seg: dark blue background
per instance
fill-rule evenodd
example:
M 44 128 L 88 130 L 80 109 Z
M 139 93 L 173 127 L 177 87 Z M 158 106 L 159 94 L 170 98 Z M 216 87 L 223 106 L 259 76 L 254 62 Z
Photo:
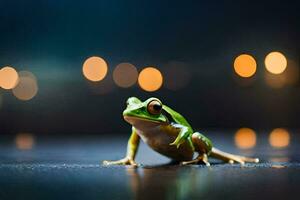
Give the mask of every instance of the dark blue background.
M 143 99 L 152 96 L 157 96 L 165 103 L 186 116 L 193 126 L 200 128 L 234 128 L 244 126 L 255 128 L 298 127 L 300 91 L 299 84 L 278 89 L 272 89 L 265 84 L 263 76 L 264 72 L 263 58 L 271 51 L 280 51 L 299 65 L 299 4 L 292 1 L 166 1 L 124 1 L 120 0 L 106 1 L 67 1 L 49 0 L 35 1 L 31 0 L 23 1 L 10 0 L 0 2 L 0 66 L 12 65 L 18 70 L 29 70 L 37 76 L 39 85 L 38 96 L 27 102 L 18 101 L 10 92 L 1 90 L 2 104 L 0 111 L 0 133 L 32 132 L 36 134 L 45 133 L 119 133 L 125 126 L 121 116 L 127 96 L 137 96 Z M 176 91 L 170 91 L 165 88 L 153 93 L 145 93 L 137 86 L 127 89 L 119 89 L 111 83 L 111 72 L 119 62 L 131 62 L 140 70 L 145 66 L 156 66 L 162 70 L 169 61 L 178 61 L 186 63 L 186 68 L 192 75 L 192 80 L 186 88 Z M 106 94 L 95 94 L 90 88 L 90 83 L 81 75 L 82 64 L 87 57 L 95 55 L 101 56 L 109 63 L 110 71 L 104 82 L 114 88 Z M 232 64 L 235 57 L 242 53 L 250 53 L 257 59 L 258 70 L 250 86 L 242 87 L 238 83 L 232 69 Z

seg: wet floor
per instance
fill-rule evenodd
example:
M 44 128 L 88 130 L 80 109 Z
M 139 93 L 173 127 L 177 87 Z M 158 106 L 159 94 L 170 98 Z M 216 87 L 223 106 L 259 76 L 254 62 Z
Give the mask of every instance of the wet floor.
M 273 148 L 268 141 L 268 135 L 264 134 L 257 135 L 257 141 L 254 147 L 245 151 L 236 147 L 231 134 L 221 134 L 214 132 L 210 136 L 216 146 L 229 152 L 259 157 L 262 163 L 254 164 L 246 164 L 245 166 L 226 164 L 211 160 L 212 166 L 197 165 L 187 166 L 170 165 L 168 159 L 154 152 L 142 143 L 136 160 L 143 165 L 138 168 L 134 168 L 121 166 L 105 167 L 100 164 L 100 160 L 121 158 L 125 153 L 127 141 L 125 137 L 93 136 L 62 136 L 33 137 L 22 142 L 18 141 L 11 137 L 1 137 L 0 148 L 0 199 L 285 199 L 297 194 L 300 183 L 300 146 L 299 139 L 296 133 L 291 133 L 291 141 L 289 145 L 283 148 Z

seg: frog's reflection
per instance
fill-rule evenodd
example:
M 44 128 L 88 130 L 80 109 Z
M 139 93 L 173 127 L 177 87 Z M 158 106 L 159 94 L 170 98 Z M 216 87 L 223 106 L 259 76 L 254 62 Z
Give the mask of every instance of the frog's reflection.
M 194 195 L 198 196 L 202 196 L 205 191 L 206 186 L 209 184 L 209 169 L 205 168 L 203 171 L 193 167 L 164 166 L 160 166 L 156 167 L 131 168 L 127 168 L 127 173 L 129 177 L 130 184 L 132 195 L 135 199 L 191 199 Z

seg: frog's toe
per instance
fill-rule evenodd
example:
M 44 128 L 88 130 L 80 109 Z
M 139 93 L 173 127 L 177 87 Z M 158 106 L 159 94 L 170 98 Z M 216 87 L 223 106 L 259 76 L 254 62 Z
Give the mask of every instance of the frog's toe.
M 259 161 L 259 159 L 258 158 L 244 157 L 246 156 L 235 155 L 230 153 L 224 152 L 214 147 L 213 146 L 210 156 L 221 160 L 222 160 L 231 164 L 236 163 L 241 163 L 239 164 L 244 165 L 246 163 L 258 163 Z
M 125 165 L 125 162 L 123 160 L 113 161 L 104 160 L 102 163 L 104 166 L 117 165 Z
M 105 165 L 106 166 L 110 164 L 110 161 L 104 160 L 103 162 L 102 160 L 102 165 Z
M 231 157 L 233 158 L 229 160 L 229 163 L 232 164 L 235 162 L 240 163 L 242 165 L 243 165 L 248 162 L 251 163 L 258 163 L 259 161 L 259 159 L 257 158 L 251 158 L 242 156 L 234 155 L 234 157 Z
M 129 165 L 131 165 L 137 167 L 138 166 L 138 162 L 137 164 L 134 160 L 129 160 Z
M 192 160 L 190 161 L 186 161 L 180 162 L 180 165 L 187 165 L 196 164 L 200 161 L 198 160 Z
M 183 165 L 198 164 L 199 162 L 203 162 L 203 163 L 207 165 L 205 166 L 210 166 L 210 163 L 209 162 L 206 154 L 202 154 L 204 155 L 199 155 L 196 159 L 188 161 L 181 162 L 180 164 Z
M 205 165 L 209 167 L 210 165 L 210 163 L 209 162 L 205 162 L 202 160 L 203 161 L 198 160 L 194 159 L 196 160 L 186 161 L 180 162 L 180 165 L 184 165 L 182 166 L 188 165 L 199 164 L 200 162 L 204 162 Z
M 126 157 L 126 158 L 121 159 L 116 161 L 109 161 L 105 160 L 102 162 L 104 166 L 115 165 L 129 165 L 137 167 L 138 165 L 134 160 Z

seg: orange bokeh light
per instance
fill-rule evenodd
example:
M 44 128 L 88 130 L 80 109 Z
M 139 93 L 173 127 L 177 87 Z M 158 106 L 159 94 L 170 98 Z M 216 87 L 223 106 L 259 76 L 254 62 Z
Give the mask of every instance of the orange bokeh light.
M 34 142 L 34 138 L 32 134 L 28 133 L 19 133 L 16 137 L 15 139 L 16 147 L 21 150 L 27 150 L 32 149 L 33 146 L 35 141 Z
M 94 56 L 87 59 L 86 60 L 83 65 L 83 68 L 82 68 L 84 76 L 89 80 L 92 81 L 101 81 L 106 76 L 108 69 L 107 62 L 106 64 L 105 60 L 99 57 Z
M 265 59 L 265 64 L 266 68 L 270 73 L 277 74 L 281 74 L 286 69 L 287 65 L 287 60 L 283 54 L 279 52 L 272 52 L 268 54 Z
M 17 72 L 14 68 L 7 66 L 5 67 L 3 67 L 0 71 L 0 87 L 2 87 L 4 89 L 11 89 L 15 87 L 17 85 L 19 77 Z
M 140 73 L 138 77 L 138 81 L 139 85 L 142 89 L 146 91 L 151 92 L 158 90 L 162 85 L 163 81 L 163 77 L 160 71 L 157 69 L 153 67 L 145 67 Z
M 253 148 L 256 144 L 256 135 L 255 131 L 249 128 L 240 128 L 236 133 L 234 139 L 235 139 L 235 143 L 238 148 L 244 149 L 248 149 Z
M 285 129 L 281 128 L 275 128 L 270 134 L 269 138 L 269 142 L 272 147 L 279 148 L 287 147 L 289 145 L 290 141 L 290 136 L 289 132 Z
M 120 87 L 125 88 L 127 88 L 135 84 L 137 80 L 138 74 L 138 72 L 135 66 L 129 63 L 119 63 L 121 64 L 117 65 L 113 72 L 113 79 L 116 84 Z
M 255 60 L 251 55 L 245 54 L 243 54 L 239 56 L 234 60 L 234 69 L 237 74 L 242 77 L 246 78 L 250 77 L 254 75 L 256 71 L 256 67 L 257 65 Z

